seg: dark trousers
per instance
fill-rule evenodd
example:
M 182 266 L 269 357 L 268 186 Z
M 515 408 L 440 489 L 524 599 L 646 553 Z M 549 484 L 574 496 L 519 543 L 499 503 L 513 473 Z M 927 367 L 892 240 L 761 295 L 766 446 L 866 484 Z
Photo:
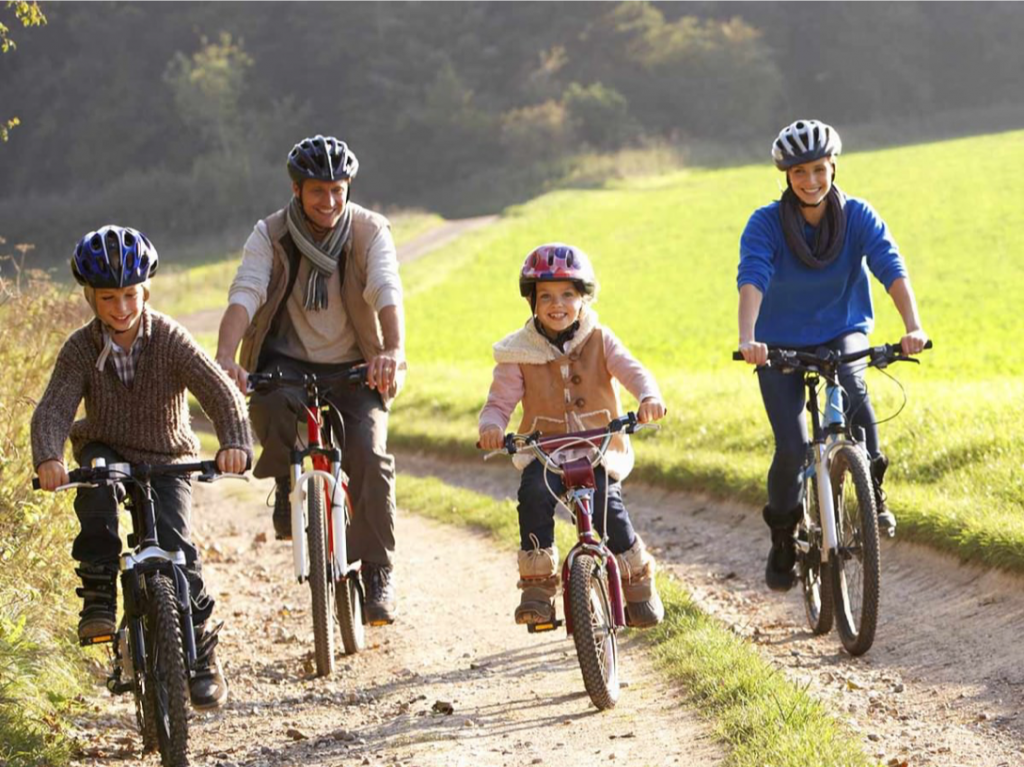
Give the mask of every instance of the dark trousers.
M 387 452 L 387 432 L 388 416 L 379 393 L 363 385 L 353 388 L 343 381 L 333 383 L 322 392 L 340 414 L 344 425 L 344 443 L 340 445 L 342 452 L 342 467 L 349 479 L 348 491 L 354 507 L 348 534 L 348 551 L 350 560 L 391 566 L 395 546 L 395 474 L 394 457 Z M 253 470 L 254 476 L 282 478 L 290 475 L 290 453 L 298 437 L 305 444 L 306 435 L 305 392 L 295 387 L 252 395 L 249 410 L 254 431 L 262 446 L 261 455 Z M 261 367 L 265 372 L 280 368 L 286 375 L 335 373 L 347 366 L 309 363 L 275 355 Z
M 771 513 L 782 516 L 802 503 L 800 473 L 803 466 L 809 442 L 805 413 L 807 398 L 803 375 L 799 373 L 785 373 L 773 368 L 759 367 L 757 371 L 763 402 L 775 437 L 775 452 L 768 476 L 768 505 Z M 879 455 L 879 442 L 877 426 L 864 379 L 865 361 L 861 361 L 840 366 L 839 381 L 844 390 L 844 407 L 848 422 L 864 429 L 868 454 L 873 459 Z M 861 333 L 850 333 L 821 346 L 845 353 L 862 350 L 868 346 L 867 337 Z M 803 349 L 812 352 L 818 347 Z
M 535 547 L 529 535 L 535 535 L 541 548 L 550 548 L 554 542 L 554 517 L 557 501 L 545 486 L 544 467 L 538 460 L 534 460 L 523 470 L 518 495 L 518 511 L 522 550 L 531 550 Z M 613 553 L 622 553 L 630 549 L 635 542 L 636 536 L 622 498 L 620 482 L 614 481 L 608 485 L 605 468 L 598 465 L 595 469 L 596 489 L 592 504 L 593 524 L 599 535 L 604 535 L 605 494 L 607 489 L 607 504 L 608 546 Z M 561 476 L 548 472 L 547 481 L 555 495 L 560 495 L 564 490 Z
M 161 547 L 169 551 L 183 551 L 186 560 L 185 573 L 190 586 L 194 624 L 200 627 L 211 615 L 215 602 L 205 589 L 198 552 L 191 539 L 190 523 L 192 491 L 191 480 L 186 477 L 165 476 L 153 478 L 151 482 L 154 498 L 157 537 Z M 79 488 L 73 505 L 82 529 L 73 544 L 72 557 L 85 564 L 104 566 L 116 570 L 122 546 L 118 530 L 118 506 L 113 487 Z M 125 461 L 118 453 L 102 443 L 89 443 L 82 449 L 80 460 L 81 466 L 90 466 L 93 459 L 103 457 L 108 464 Z

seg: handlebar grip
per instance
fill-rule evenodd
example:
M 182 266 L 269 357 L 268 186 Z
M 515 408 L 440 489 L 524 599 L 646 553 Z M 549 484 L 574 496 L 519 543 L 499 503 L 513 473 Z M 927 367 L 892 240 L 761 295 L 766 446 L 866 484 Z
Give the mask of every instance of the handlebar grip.
M 737 351 L 732 352 L 732 361 L 744 361 L 744 358 L 741 352 Z
M 929 339 L 925 344 L 923 348 L 926 349 L 930 349 L 933 347 L 933 343 L 931 339 Z
M 40 488 L 40 482 L 38 477 L 34 477 L 32 480 L 32 486 L 34 490 L 39 490 Z

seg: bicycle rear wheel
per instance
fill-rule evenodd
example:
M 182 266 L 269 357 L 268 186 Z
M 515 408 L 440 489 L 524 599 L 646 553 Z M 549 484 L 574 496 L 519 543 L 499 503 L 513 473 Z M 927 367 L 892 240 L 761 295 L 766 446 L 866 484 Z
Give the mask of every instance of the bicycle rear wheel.
M 354 654 L 365 648 L 365 630 L 363 612 L 363 597 L 358 574 L 352 573 L 335 584 L 335 591 L 336 609 L 344 651 L 346 655 Z
M 307 508 L 307 533 L 309 556 L 309 584 L 311 589 L 315 663 L 317 676 L 328 676 L 334 672 L 334 643 L 332 605 L 334 584 L 329 562 L 324 488 L 322 479 L 315 477 L 308 483 Z
M 839 548 L 832 564 L 833 596 L 835 601 L 837 628 L 843 645 L 851 655 L 861 655 L 871 647 L 875 635 L 879 602 L 880 574 L 879 533 L 872 486 L 867 462 L 863 451 L 851 444 L 842 446 L 835 452 L 830 471 Z
M 163 767 L 185 767 L 188 763 L 188 719 L 189 705 L 188 672 L 185 661 L 177 596 L 173 582 L 164 575 L 155 572 L 148 579 L 148 610 L 146 620 L 147 667 L 145 671 L 146 687 L 150 697 L 157 742 Z
M 617 657 L 616 628 L 609 598 L 606 574 L 600 562 L 592 555 L 581 553 L 574 559 L 570 575 L 570 604 L 574 642 L 586 689 L 594 705 L 601 710 L 613 708 L 618 700 L 620 689 L 617 667 Z
M 808 550 L 800 555 L 799 570 L 807 619 L 812 632 L 817 635 L 827 634 L 833 628 L 834 618 L 834 607 L 832 591 L 831 563 L 822 561 L 821 553 L 823 542 L 817 480 L 813 476 L 805 489 L 804 514 L 797 531 L 798 538 L 808 544 Z

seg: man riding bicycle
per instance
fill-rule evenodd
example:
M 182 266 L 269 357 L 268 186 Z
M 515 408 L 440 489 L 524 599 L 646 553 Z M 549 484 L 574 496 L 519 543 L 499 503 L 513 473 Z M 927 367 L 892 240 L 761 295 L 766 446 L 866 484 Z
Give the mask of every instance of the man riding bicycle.
M 386 447 L 388 410 L 402 383 L 403 335 L 402 290 L 395 247 L 387 218 L 348 200 L 359 162 L 344 141 L 319 135 L 301 141 L 289 152 L 287 164 L 293 195 L 289 205 L 258 222 L 244 247 L 242 261 L 229 291 L 229 305 L 220 323 L 217 361 L 244 391 L 248 371 L 282 370 L 286 375 L 335 372 L 367 364 L 367 386 L 352 389 L 341 382 L 329 388 L 327 394 L 344 421 L 343 467 L 347 475 L 355 513 L 349 532 L 349 556 L 361 561 L 368 623 L 392 623 L 396 614 L 392 573 L 395 517 L 394 462 Z M 253 475 L 276 478 L 273 522 L 277 539 L 287 540 L 292 536 L 289 499 L 289 454 L 295 444 L 298 418 L 303 414 L 303 392 L 280 389 L 251 396 L 250 419 L 263 449 Z M 239 360 L 234 357 L 241 341 Z

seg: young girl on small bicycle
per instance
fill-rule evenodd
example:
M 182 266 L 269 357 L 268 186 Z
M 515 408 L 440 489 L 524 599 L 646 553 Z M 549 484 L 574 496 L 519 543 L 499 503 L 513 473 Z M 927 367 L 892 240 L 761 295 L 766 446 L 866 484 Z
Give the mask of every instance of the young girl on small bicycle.
M 253 456 L 243 397 L 221 369 L 200 349 L 185 328 L 149 307 L 150 279 L 159 266 L 157 251 L 142 232 L 110 224 L 84 236 L 71 257 L 71 269 L 96 317 L 70 335 L 60 351 L 49 384 L 33 415 L 31 426 L 33 459 L 42 489 L 51 491 L 69 481 L 63 459 L 65 443 L 70 434 L 75 459 L 86 468 L 96 457 L 115 462 L 166 464 L 196 460 L 200 444 L 191 429 L 186 390 L 192 391 L 214 424 L 221 446 L 216 463 L 221 472 L 242 473 Z M 81 641 L 116 633 L 116 582 L 121 543 L 118 533 L 118 502 L 112 487 L 80 487 L 74 505 L 82 528 L 71 549 L 84 587 L 76 592 L 85 600 L 78 629 Z M 168 476 L 152 480 L 157 503 L 156 521 L 159 540 L 166 549 L 184 552 L 196 635 L 197 667 L 189 689 L 195 708 L 219 707 L 227 697 L 227 686 L 215 654 L 216 630 L 205 630 L 215 602 L 205 590 L 199 556 L 190 534 L 191 483 L 187 478 Z M 85 418 L 74 420 L 81 401 L 85 400 Z
M 520 293 L 530 304 L 532 316 L 525 325 L 494 345 L 495 366 L 488 399 L 479 416 L 480 447 L 500 450 L 512 412 L 522 401 L 523 415 L 519 433 L 539 432 L 545 436 L 603 427 L 622 414 L 616 382 L 621 382 L 639 402 L 638 417 L 642 423 L 662 419 L 666 412 L 655 379 L 627 350 L 609 329 L 601 325 L 591 305 L 599 288 L 588 257 L 581 249 L 558 242 L 537 247 L 526 257 L 519 278 Z M 621 482 L 632 469 L 634 457 L 627 435 L 616 435 L 595 474 L 594 524 L 599 534 L 608 536 L 608 548 L 617 555 L 626 601 L 627 625 L 647 628 L 661 622 L 664 612 L 654 581 L 655 562 L 632 526 L 621 495 Z M 518 502 L 521 548 L 518 555 L 521 601 L 514 614 L 517 624 L 546 623 L 553 619 L 558 581 L 558 553 L 554 540 L 555 499 L 547 485 L 557 494 L 562 490 L 560 476 L 545 476 L 544 466 L 527 453 L 519 453 L 512 458 L 522 473 Z M 583 449 L 561 453 L 570 458 L 588 450 Z M 604 529 L 606 505 L 608 530 Z
M 795 528 L 803 513 L 800 475 L 808 440 L 804 411 L 806 399 L 802 377 L 766 367 L 768 345 L 813 351 L 820 346 L 848 353 L 868 348 L 867 335 L 874 326 L 869 271 L 884 285 L 907 329 L 900 343 L 904 354 L 918 354 L 929 339 L 921 324 L 906 265 L 884 221 L 865 200 L 845 196 L 834 183 L 841 140 L 835 128 L 816 120 L 798 120 L 782 130 L 773 143 L 772 154 L 776 167 L 786 173 L 787 187 L 780 199 L 753 212 L 742 235 L 737 283 L 739 291 L 739 349 L 747 363 L 757 365 L 760 390 L 775 438 L 775 453 L 768 476 L 768 502 L 762 514 L 771 531 L 772 543 L 766 568 L 766 582 L 770 589 L 787 591 L 795 582 Z M 879 527 L 893 532 L 897 523 L 880 488 L 889 461 L 880 451 L 876 420 L 863 379 L 864 363 L 842 365 L 839 374 L 852 424 L 864 430 L 875 490 Z

